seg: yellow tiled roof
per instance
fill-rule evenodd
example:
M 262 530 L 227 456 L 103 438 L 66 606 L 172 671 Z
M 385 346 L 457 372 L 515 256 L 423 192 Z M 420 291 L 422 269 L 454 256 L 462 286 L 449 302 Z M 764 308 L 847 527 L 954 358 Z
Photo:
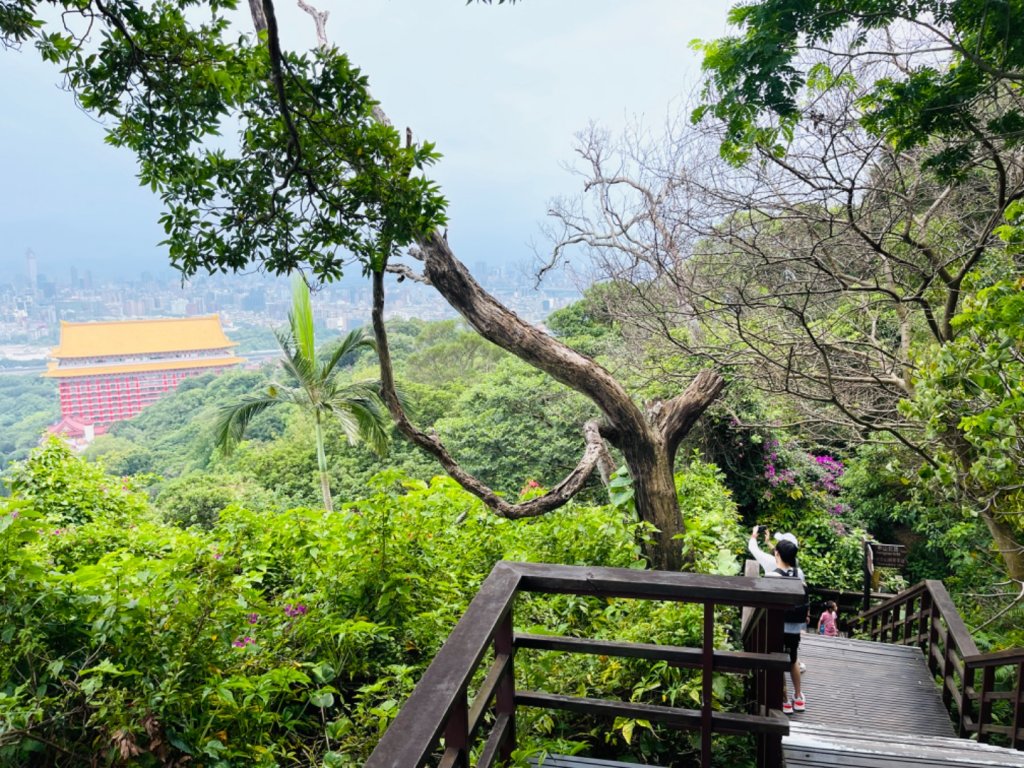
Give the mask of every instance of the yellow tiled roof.
M 140 373 L 165 370 L 177 370 L 193 368 L 206 368 L 218 366 L 230 366 L 245 362 L 245 358 L 233 356 L 229 357 L 168 361 L 160 361 L 145 363 L 110 365 L 84 366 L 65 368 L 58 368 L 56 362 L 49 362 L 48 370 L 41 375 L 47 378 L 69 378 L 85 376 L 113 375 L 131 373 Z
M 179 351 L 216 349 L 237 346 L 225 336 L 218 314 L 201 317 L 78 323 L 61 321 L 60 344 L 51 350 L 51 356 L 57 358 L 73 358 L 172 352 Z

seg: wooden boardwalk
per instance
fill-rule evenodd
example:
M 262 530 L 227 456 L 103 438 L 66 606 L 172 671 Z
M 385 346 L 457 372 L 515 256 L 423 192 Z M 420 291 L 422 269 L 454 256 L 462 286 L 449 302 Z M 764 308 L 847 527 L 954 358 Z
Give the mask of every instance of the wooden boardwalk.
M 955 736 L 953 726 L 941 699 L 939 690 L 925 663 L 924 655 L 919 648 L 866 641 L 806 634 L 801 637 L 799 657 L 808 667 L 802 678 L 802 687 L 807 700 L 807 711 L 792 715 L 792 724 L 824 725 L 839 729 L 867 730 L 871 732 L 893 732 L 926 736 Z
M 954 729 L 920 649 L 866 641 L 805 634 L 801 639 L 800 658 L 808 666 L 801 683 L 807 700 L 807 711 L 790 716 L 791 733 L 782 739 L 786 768 L 1019 768 L 1024 768 L 1024 753 L 956 738 Z M 551 755 L 539 764 L 546 768 L 641 768 L 635 764 Z
M 808 666 L 801 683 L 807 702 L 807 711 L 792 715 L 790 735 L 782 739 L 787 768 L 823 768 L 830 765 L 851 768 L 1024 768 L 1024 754 L 955 737 L 954 729 L 920 649 L 861 640 L 805 635 L 800 642 L 800 659 Z

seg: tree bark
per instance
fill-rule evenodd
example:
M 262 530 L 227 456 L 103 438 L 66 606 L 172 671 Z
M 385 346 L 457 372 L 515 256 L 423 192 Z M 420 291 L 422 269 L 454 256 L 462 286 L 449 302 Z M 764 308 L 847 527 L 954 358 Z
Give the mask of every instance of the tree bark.
M 1012 528 L 989 511 L 981 510 L 980 516 L 991 534 L 997 551 L 1002 559 L 1009 577 L 1020 584 L 1024 584 L 1024 544 L 1018 541 Z
M 597 424 L 589 421 L 584 427 L 586 449 L 578 465 L 568 476 L 542 496 L 517 504 L 509 502 L 463 469 L 451 455 L 436 434 L 427 434 L 412 424 L 405 412 L 396 390 L 383 314 L 384 306 L 383 271 L 373 273 L 373 296 L 372 321 L 381 373 L 381 395 L 399 431 L 416 445 L 436 458 L 447 473 L 465 489 L 479 498 L 489 507 L 504 517 L 515 519 L 541 515 L 565 505 L 581 489 L 592 472 L 607 453 Z

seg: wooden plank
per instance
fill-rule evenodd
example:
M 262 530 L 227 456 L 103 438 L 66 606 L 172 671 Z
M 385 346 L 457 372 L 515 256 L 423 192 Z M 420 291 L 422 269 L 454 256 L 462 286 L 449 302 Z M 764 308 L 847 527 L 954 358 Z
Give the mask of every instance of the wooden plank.
M 624 762 L 573 756 L 551 754 L 541 758 L 530 758 L 529 763 L 540 768 L 656 768 L 649 765 L 645 765 L 628 762 Z
M 516 696 L 516 705 L 568 711 L 607 718 L 624 717 L 656 721 L 678 729 L 695 730 L 700 729 L 702 713 L 698 710 L 669 707 L 651 704 L 567 696 L 531 691 L 517 691 Z M 789 732 L 789 722 L 780 718 L 721 712 L 712 712 L 712 729 L 714 733 L 733 734 L 761 733 L 783 735 Z
M 894 740 L 894 733 L 875 733 L 861 729 L 839 728 L 794 721 L 791 724 L 791 734 L 801 738 L 815 736 L 825 739 L 840 739 L 844 741 L 877 743 L 882 742 L 886 743 Z M 1001 755 L 1007 753 L 1004 748 L 987 744 L 980 743 L 975 740 L 944 736 L 931 736 L 913 735 L 912 740 L 908 738 L 897 740 L 898 743 L 910 743 L 917 746 L 925 746 L 936 749 L 954 747 L 958 750 L 976 751 L 992 755 Z
M 512 660 L 512 655 L 506 653 L 497 655 L 470 708 L 468 718 L 468 726 L 470 741 L 474 738 L 481 724 L 488 706 L 503 675 L 509 670 Z
M 950 737 L 918 738 L 911 736 L 903 740 L 855 731 L 835 731 L 826 727 L 815 728 L 794 724 L 789 736 L 782 739 L 787 768 L 817 768 L 827 766 L 843 766 L 847 768 L 999 768 L 1024 768 L 1024 754 L 1010 750 Z
M 954 733 L 948 713 L 943 705 L 933 678 L 926 666 L 922 652 L 916 647 L 887 645 L 859 640 L 804 634 L 801 639 L 800 658 L 808 667 L 802 678 L 802 687 L 807 700 L 807 711 L 792 715 L 793 723 L 814 724 L 835 728 L 862 728 L 870 732 L 891 732 L 952 737 Z
M 508 713 L 500 713 L 496 718 L 493 727 L 476 764 L 476 768 L 492 768 L 496 763 L 499 751 L 509 736 L 513 718 Z
M 654 661 L 665 661 L 681 667 L 698 668 L 702 666 L 702 649 L 676 646 L 629 643 L 550 635 L 516 634 L 515 647 L 542 650 L 647 659 Z M 746 672 L 756 669 L 788 670 L 790 666 L 789 657 L 784 653 L 756 653 L 716 650 L 714 654 L 714 672 Z
M 758 577 L 724 576 L 651 570 L 642 572 L 642 579 L 638 577 L 638 570 L 623 568 L 566 566 L 530 563 L 511 563 L 521 577 L 520 588 L 527 591 L 562 594 L 572 594 L 690 602 L 713 602 L 720 605 L 758 605 L 776 608 L 782 608 L 803 603 L 803 586 L 795 579 L 767 579 Z
M 1024 648 L 1011 648 L 1006 650 L 984 654 L 965 656 L 964 661 L 970 666 L 979 668 L 987 666 L 999 666 L 1024 662 Z
M 901 601 L 928 591 L 926 582 L 921 582 L 895 595 L 886 595 L 887 601 L 862 612 L 861 616 L 865 619 L 874 619 L 880 615 L 890 610 L 893 602 Z
M 505 612 L 510 609 L 520 577 L 515 569 L 498 563 L 484 582 L 462 617 L 375 748 L 364 768 L 409 768 L 423 764 L 434 747 L 450 714 L 454 711 L 459 696 L 465 692 L 473 673 Z
M 941 581 L 927 580 L 925 583 L 932 595 L 933 605 L 938 609 L 961 656 L 965 657 L 979 655 L 978 650 L 964 622 Z

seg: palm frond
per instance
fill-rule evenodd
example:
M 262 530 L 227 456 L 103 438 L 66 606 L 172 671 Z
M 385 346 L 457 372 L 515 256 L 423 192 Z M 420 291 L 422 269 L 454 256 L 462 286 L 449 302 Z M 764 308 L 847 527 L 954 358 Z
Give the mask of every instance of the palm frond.
M 332 413 L 352 443 L 358 438 L 366 442 L 374 452 L 381 456 L 386 455 L 390 439 L 389 430 L 390 420 L 385 407 L 378 394 L 379 388 L 376 382 L 357 382 L 333 392 L 330 400 L 324 403 L 326 409 Z
M 246 430 L 252 419 L 270 407 L 284 401 L 279 393 L 270 392 L 264 395 L 252 395 L 243 397 L 239 403 L 222 407 L 215 425 L 215 443 L 226 455 L 230 455 L 234 448 L 242 439 Z
M 362 347 L 377 348 L 372 338 L 368 337 L 363 329 L 357 329 L 344 336 L 339 345 L 332 353 L 320 372 L 320 379 L 327 379 L 332 375 L 337 365 L 348 355 Z
M 292 307 L 289 316 L 289 323 L 297 354 L 309 361 L 315 361 L 316 355 L 314 332 L 314 322 L 309 289 L 300 275 L 294 275 L 292 282 Z
M 316 381 L 315 359 L 311 360 L 305 358 L 302 352 L 294 345 L 291 333 L 275 330 L 275 335 L 285 355 L 280 362 L 282 367 L 295 385 L 308 389 L 311 383 Z
M 353 413 L 358 422 L 360 436 L 378 456 L 383 457 L 387 455 L 390 445 L 390 435 L 389 431 L 390 421 L 385 412 L 382 403 L 378 401 L 366 401 L 364 408 L 362 402 L 358 403 Z

